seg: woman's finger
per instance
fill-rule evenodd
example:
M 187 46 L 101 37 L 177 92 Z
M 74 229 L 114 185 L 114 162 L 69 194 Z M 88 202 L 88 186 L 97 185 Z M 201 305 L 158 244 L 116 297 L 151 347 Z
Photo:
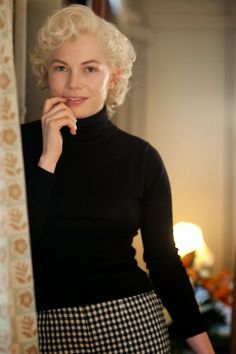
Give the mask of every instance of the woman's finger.
M 70 130 L 71 134 L 76 134 L 77 127 L 73 120 L 69 118 L 67 117 L 69 116 L 61 116 L 56 119 L 46 119 L 45 122 L 46 126 L 50 129 L 55 130 L 60 130 L 62 127 L 67 126 Z
M 63 117 L 68 117 L 75 125 L 77 121 L 73 113 L 69 110 L 68 110 L 64 107 L 61 108 L 56 111 L 53 111 L 51 110 L 47 113 L 42 116 L 42 121 L 44 122 L 50 120 L 54 120 Z
M 60 97 L 51 97 L 53 98 L 49 98 L 45 100 L 45 103 L 43 109 L 43 114 L 47 113 L 49 111 L 56 105 L 60 103 L 62 103 L 66 102 L 66 98 Z
M 61 103 L 58 103 L 53 106 L 52 107 L 49 111 L 45 112 L 43 112 L 43 116 L 47 115 L 48 114 L 52 114 L 56 112 L 61 110 L 65 110 L 71 115 L 74 117 L 75 117 L 75 116 L 72 110 L 67 106 L 63 103 L 59 102 Z

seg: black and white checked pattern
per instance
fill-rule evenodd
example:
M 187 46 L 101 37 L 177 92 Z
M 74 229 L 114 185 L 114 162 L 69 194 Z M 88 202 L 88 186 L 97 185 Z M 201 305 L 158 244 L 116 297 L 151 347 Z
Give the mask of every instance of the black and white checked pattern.
M 169 338 L 162 310 L 162 305 L 160 300 L 153 290 L 150 292 L 121 299 L 104 302 L 96 304 L 67 308 L 54 309 L 38 312 L 38 325 L 40 349 L 40 353 L 55 354 L 138 354 L 171 354 Z

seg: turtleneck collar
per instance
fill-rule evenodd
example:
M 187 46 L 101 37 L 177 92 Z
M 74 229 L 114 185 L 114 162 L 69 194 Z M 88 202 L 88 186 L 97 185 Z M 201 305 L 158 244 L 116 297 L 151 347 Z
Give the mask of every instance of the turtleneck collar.
M 93 115 L 86 118 L 81 119 L 77 119 L 77 131 L 76 135 L 71 135 L 67 127 L 62 128 L 62 132 L 63 136 L 79 142 L 100 142 L 107 139 L 116 132 L 118 128 L 110 121 L 107 114 L 105 105 L 102 110 Z

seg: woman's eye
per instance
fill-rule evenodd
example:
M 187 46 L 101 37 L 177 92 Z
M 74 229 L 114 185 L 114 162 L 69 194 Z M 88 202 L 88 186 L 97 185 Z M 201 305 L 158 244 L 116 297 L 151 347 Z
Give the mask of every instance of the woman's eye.
M 88 67 L 86 67 L 86 71 L 90 73 L 90 72 L 94 72 L 98 70 L 94 67 L 90 66 Z
M 66 70 L 65 66 L 59 65 L 61 66 L 58 66 L 54 69 L 57 71 L 62 72 Z

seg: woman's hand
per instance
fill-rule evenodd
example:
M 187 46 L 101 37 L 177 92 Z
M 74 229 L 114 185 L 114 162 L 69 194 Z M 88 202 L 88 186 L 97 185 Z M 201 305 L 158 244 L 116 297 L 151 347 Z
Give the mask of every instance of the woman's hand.
M 43 145 L 43 149 L 42 154 L 38 163 L 38 166 L 52 173 L 54 173 L 56 166 L 62 152 L 63 141 L 62 136 L 60 130 L 62 127 L 66 126 L 70 129 L 70 133 L 74 135 L 76 134 L 76 118 L 73 112 L 65 105 L 66 99 L 61 97 L 54 97 L 46 100 L 44 106 L 41 121 L 42 125 Z

